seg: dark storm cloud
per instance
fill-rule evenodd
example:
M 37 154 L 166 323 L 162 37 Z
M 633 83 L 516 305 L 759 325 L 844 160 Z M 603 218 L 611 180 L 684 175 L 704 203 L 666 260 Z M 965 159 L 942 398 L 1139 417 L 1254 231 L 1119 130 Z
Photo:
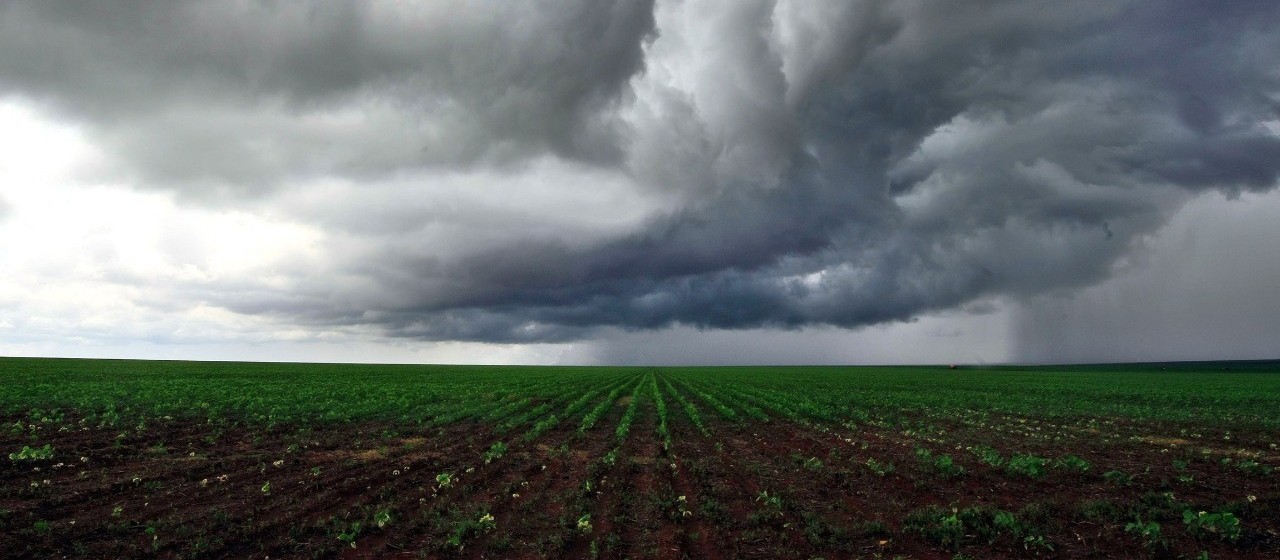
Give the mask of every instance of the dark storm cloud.
M 642 41 L 653 32 L 651 0 L 545 2 L 541 1 L 405 4 L 389 2 L 215 2 L 128 0 L 121 2 L 5 2 L 0 10 L 0 80 L 5 92 L 35 98 L 88 123 L 98 140 L 122 159 L 128 170 L 162 186 L 187 189 L 192 196 L 207 196 L 210 190 L 227 189 L 245 194 L 267 190 L 291 176 L 376 175 L 413 167 L 478 162 L 498 163 L 545 150 L 566 157 L 608 162 L 621 156 L 609 109 L 623 93 L 630 77 L 642 68 Z
M 576 339 L 604 325 L 623 329 L 856 326 L 900 320 L 1003 296 L 1026 297 L 1089 286 L 1103 280 L 1188 200 L 1205 191 L 1232 193 L 1273 190 L 1280 172 L 1280 138 L 1264 125 L 1280 116 L 1280 8 L 1266 2 L 1108 2 L 1057 2 L 607 2 L 435 3 L 394 14 L 380 3 L 137 3 L 122 5 L 10 2 L 0 9 L 0 82 L 6 91 L 38 99 L 82 121 L 109 151 L 150 183 L 197 195 L 213 181 L 226 194 L 276 192 L 292 177 L 323 177 L 375 182 L 399 174 L 424 186 L 378 204 L 343 199 L 286 208 L 345 239 L 330 268 L 303 276 L 289 293 L 211 294 L 206 298 L 235 311 L 275 315 L 317 325 L 376 325 L 399 337 L 523 342 Z M 564 189 L 566 170 L 546 172 L 546 159 L 577 164 L 665 202 L 639 220 L 599 230 L 575 229 L 565 223 L 592 218 L 578 204 L 593 188 Z M 510 203 L 417 202 L 437 191 L 440 172 L 497 172 L 467 193 L 510 192 Z M 549 197 L 565 202 L 559 222 L 525 208 Z M 545 179 L 515 189 L 502 176 Z M 370 186 L 367 197 L 392 191 Z

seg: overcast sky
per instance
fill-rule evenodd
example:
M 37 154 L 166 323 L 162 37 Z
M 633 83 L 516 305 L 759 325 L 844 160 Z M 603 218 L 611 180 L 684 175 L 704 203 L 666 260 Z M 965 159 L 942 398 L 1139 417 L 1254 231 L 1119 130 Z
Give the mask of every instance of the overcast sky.
M 1280 339 L 1280 3 L 1252 1 L 762 1 L 512 0 L 476 1 L 4 1 L 0 15 L 0 355 L 388 362 L 642 363 L 893 363 L 1277 358 Z

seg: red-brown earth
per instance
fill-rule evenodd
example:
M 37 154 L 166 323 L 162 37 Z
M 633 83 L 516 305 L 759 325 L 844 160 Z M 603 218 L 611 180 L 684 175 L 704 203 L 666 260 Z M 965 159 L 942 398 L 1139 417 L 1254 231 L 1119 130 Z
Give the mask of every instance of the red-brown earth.
M 187 419 L 155 419 L 142 426 L 99 428 L 67 418 L 59 424 L 34 425 L 19 417 L 0 418 L 0 450 L 15 451 L 28 444 L 49 444 L 56 451 L 51 459 L 0 460 L 0 556 L 7 558 L 867 558 L 1197 558 L 1280 558 L 1280 475 L 1264 470 L 1278 464 L 1274 433 L 1198 434 L 1190 427 L 1102 419 L 1067 422 L 991 415 L 937 420 L 920 413 L 874 424 L 814 425 L 777 419 L 733 422 L 703 414 L 709 434 L 701 433 L 669 398 L 672 447 L 663 449 L 651 400 L 641 405 L 625 441 L 619 447 L 613 432 L 627 405 L 625 397 L 592 430 L 580 434 L 572 418 L 530 442 L 473 422 L 430 428 L 371 423 L 255 428 Z M 1186 526 L 1182 518 L 1187 511 L 1230 512 L 1241 521 L 1238 538 Z M 983 462 L 973 449 L 988 447 L 1005 459 L 1020 453 L 1050 460 L 1037 478 Z M 1127 527 L 1138 520 L 1160 523 L 1158 538 Z M 507 442 L 506 453 L 487 462 L 483 456 L 494 441 Z M 1054 464 L 1070 454 L 1089 464 L 1085 471 Z M 965 472 L 950 475 L 936 463 L 944 455 Z M 995 526 L 997 513 L 1006 511 L 1017 524 Z M 437 482 L 440 474 L 452 475 L 448 486 Z

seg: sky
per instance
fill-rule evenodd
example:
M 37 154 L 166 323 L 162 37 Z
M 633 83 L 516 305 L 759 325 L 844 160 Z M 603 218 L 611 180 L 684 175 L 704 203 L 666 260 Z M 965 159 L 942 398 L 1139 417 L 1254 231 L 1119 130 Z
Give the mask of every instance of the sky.
M 1280 4 L 1252 1 L 1116 1 L 576 0 L 79 1 L 7 0 L 0 13 L 0 355 L 182 359 L 465 363 L 610 364 L 996 363 L 1278 358 L 1280 331 Z

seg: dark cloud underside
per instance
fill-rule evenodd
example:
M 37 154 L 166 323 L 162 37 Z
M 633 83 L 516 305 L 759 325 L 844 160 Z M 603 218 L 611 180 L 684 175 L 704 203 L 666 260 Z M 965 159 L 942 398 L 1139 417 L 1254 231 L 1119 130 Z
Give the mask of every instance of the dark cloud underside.
M 262 205 L 331 233 L 329 267 L 298 276 L 286 292 L 213 291 L 200 297 L 232 310 L 319 325 L 376 325 L 392 336 L 517 342 L 580 339 L 602 326 L 654 330 L 676 324 L 726 329 L 820 325 L 851 327 L 899 320 L 1002 296 L 1025 297 L 1080 288 L 1103 280 L 1197 193 L 1271 191 L 1280 176 L 1280 138 L 1264 124 L 1280 117 L 1280 6 L 1265 2 L 679 2 L 605 1 L 429 3 L 414 7 L 388 2 L 54 2 L 14 0 L 0 8 L 0 93 L 33 99 L 83 126 L 139 188 L 173 190 L 191 204 Z M 325 196 L 324 180 L 348 185 Z

